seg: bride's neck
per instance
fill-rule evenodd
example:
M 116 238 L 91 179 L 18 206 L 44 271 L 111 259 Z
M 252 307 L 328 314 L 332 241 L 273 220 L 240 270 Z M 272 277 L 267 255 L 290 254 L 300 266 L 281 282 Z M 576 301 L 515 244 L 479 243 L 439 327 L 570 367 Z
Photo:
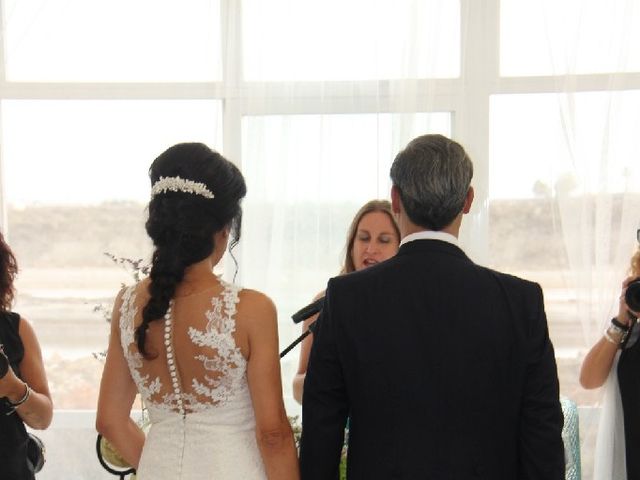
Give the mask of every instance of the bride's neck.
M 191 265 L 185 269 L 184 277 L 176 289 L 177 294 L 191 292 L 198 289 L 209 287 L 214 283 L 220 283 L 217 277 L 213 272 L 213 264 L 210 257 L 197 263 Z

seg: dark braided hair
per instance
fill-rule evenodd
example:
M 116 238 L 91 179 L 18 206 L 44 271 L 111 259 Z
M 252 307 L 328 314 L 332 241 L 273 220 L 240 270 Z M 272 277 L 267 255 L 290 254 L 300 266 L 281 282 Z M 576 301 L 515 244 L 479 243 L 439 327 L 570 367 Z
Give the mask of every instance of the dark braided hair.
M 17 261 L 9 246 L 6 242 L 2 234 L 0 232 L 0 311 L 6 311 L 10 310 L 15 294 L 14 283 L 14 279 L 18 271 Z
M 240 202 L 247 192 L 243 176 L 237 167 L 218 153 L 199 143 L 181 143 L 171 147 L 159 156 L 151 165 L 149 174 L 152 185 L 162 177 L 176 177 L 204 184 L 214 195 L 213 200 L 198 194 L 178 191 L 167 191 L 155 194 L 149 203 L 146 230 L 154 245 L 150 277 L 149 291 L 150 297 L 142 312 L 142 322 L 136 329 L 135 335 L 138 349 L 145 358 L 149 357 L 145 347 L 146 333 L 151 322 L 162 318 L 167 312 L 177 286 L 182 280 L 187 267 L 210 256 L 214 249 L 213 235 L 227 226 L 231 227 L 231 248 L 239 242 L 242 216 Z

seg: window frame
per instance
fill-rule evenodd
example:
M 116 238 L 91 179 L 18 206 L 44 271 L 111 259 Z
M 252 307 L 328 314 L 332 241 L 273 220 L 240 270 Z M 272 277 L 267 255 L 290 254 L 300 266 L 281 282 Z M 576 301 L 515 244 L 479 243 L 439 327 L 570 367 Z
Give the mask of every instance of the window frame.
M 461 0 L 461 74 L 460 78 L 365 81 L 279 82 L 243 82 L 242 77 L 241 1 L 222 0 L 220 6 L 223 80 L 210 82 L 146 83 L 7 82 L 5 73 L 3 40 L 0 35 L 0 100 L 11 99 L 73 100 L 81 99 L 132 100 L 220 99 L 223 103 L 223 152 L 242 169 L 241 120 L 244 115 L 375 113 L 409 113 L 407 109 L 399 108 L 393 93 L 409 89 L 418 92 L 411 112 L 452 112 L 452 133 L 470 152 L 475 165 L 474 183 L 477 206 L 485 206 L 489 198 L 489 108 L 491 96 L 503 94 L 562 93 L 569 84 L 574 92 L 640 89 L 640 73 L 616 73 L 616 82 L 611 82 L 611 74 L 586 74 L 527 77 L 501 77 L 499 71 L 500 0 Z M 474 224 L 474 242 L 470 245 L 472 257 L 488 258 L 488 217 L 479 211 L 479 218 Z M 7 225 L 4 189 L 0 186 L 0 220 L 6 233 Z M 3 161 L 0 155 L 0 176 Z
M 474 162 L 475 203 L 472 212 L 473 237 L 463 226 L 460 240 L 469 256 L 480 263 L 486 263 L 489 258 L 489 175 L 490 101 L 492 96 L 506 94 L 562 93 L 567 91 L 576 92 L 640 90 L 640 73 L 616 73 L 616 82 L 611 82 L 611 74 L 585 74 L 550 76 L 501 77 L 499 72 L 500 44 L 500 0 L 461 0 L 461 65 L 459 78 L 367 81 L 277 82 L 244 82 L 242 72 L 241 0 L 220 0 L 221 15 L 222 81 L 167 83 L 144 83 L 8 82 L 5 75 L 3 38 L 0 34 L 0 100 L 76 100 L 80 99 L 121 100 L 173 100 L 214 99 L 222 101 L 223 154 L 242 168 L 242 117 L 247 116 L 290 114 L 326 114 L 451 112 L 453 136 L 465 146 Z M 3 169 L 4 160 L 0 151 L 0 220 L 3 231 L 9 238 Z M 418 92 L 410 107 L 392 92 Z M 236 280 L 242 284 L 242 271 Z M 0 8 L 0 26 L 4 12 Z M 235 256 L 242 256 L 239 246 Z

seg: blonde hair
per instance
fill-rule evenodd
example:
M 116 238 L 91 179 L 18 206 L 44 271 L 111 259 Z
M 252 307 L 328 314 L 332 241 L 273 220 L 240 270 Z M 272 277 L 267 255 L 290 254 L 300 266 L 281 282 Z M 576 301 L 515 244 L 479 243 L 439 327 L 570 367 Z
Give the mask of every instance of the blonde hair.
M 631 276 L 638 277 L 640 276 L 640 246 L 639 246 L 634 254 L 631 259 L 629 272 Z

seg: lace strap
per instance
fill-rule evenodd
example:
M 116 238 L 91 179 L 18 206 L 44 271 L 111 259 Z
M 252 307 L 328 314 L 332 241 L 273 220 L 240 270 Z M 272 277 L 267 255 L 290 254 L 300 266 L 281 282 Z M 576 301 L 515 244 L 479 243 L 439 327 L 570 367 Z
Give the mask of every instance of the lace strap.
M 224 288 L 222 295 L 223 295 L 224 310 L 227 317 L 233 324 L 233 331 L 235 331 L 235 320 L 236 306 L 239 301 L 239 292 L 243 289 L 239 286 L 231 283 L 223 282 Z
M 122 296 L 122 301 L 121 305 L 119 309 L 120 316 L 119 323 L 121 334 L 127 329 L 133 329 L 133 319 L 134 313 L 132 309 L 134 299 L 134 295 L 135 285 L 124 288 Z

